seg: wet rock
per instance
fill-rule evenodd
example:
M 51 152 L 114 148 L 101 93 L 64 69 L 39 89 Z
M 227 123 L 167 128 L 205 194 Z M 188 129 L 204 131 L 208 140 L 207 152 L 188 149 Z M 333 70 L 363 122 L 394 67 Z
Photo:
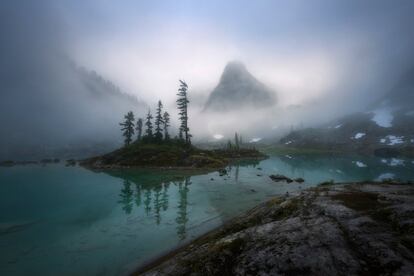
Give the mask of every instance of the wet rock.
M 225 169 L 221 169 L 218 171 L 220 176 L 224 176 L 227 175 L 227 170 Z
M 283 175 L 277 174 L 275 175 L 271 175 L 269 176 L 271 180 L 272 179 L 275 182 L 285 181 L 289 183 L 293 182 L 293 180 L 292 179 L 285 176 Z
M 302 191 L 289 197 L 278 197 L 258 206 L 213 232 L 199 239 L 149 270 L 139 270 L 140 275 L 413 275 L 414 267 L 414 186 L 404 184 L 361 183 L 355 184 L 322 186 Z
M 293 180 L 298 183 L 303 183 L 305 180 L 302 178 L 297 178 Z

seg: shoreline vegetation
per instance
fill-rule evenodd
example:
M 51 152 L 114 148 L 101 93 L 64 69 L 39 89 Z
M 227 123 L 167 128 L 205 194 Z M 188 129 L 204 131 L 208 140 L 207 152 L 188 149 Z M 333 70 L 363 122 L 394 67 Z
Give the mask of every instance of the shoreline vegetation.
M 142 265 L 130 274 L 135 275 L 210 275 L 283 274 L 334 275 L 365 274 L 375 275 L 379 273 L 404 274 L 414 269 L 412 258 L 414 251 L 414 187 L 408 183 L 389 182 L 327 183 L 290 195 L 275 197 L 261 204 L 201 236 Z

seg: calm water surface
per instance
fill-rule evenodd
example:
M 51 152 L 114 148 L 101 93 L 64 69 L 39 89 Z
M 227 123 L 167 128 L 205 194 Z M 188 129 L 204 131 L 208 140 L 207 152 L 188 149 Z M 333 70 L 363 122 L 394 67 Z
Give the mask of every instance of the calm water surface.
M 355 156 L 288 156 L 275 156 L 260 162 L 243 162 L 229 168 L 228 176 L 219 176 L 216 172 L 202 175 L 184 176 L 168 171 L 131 170 L 104 172 L 94 172 L 78 167 L 67 167 L 57 164 L 43 167 L 36 165 L 0 168 L 0 275 L 115 275 L 124 274 L 137 266 L 162 253 L 200 235 L 272 196 L 310 187 L 327 180 L 348 181 L 394 178 L 405 180 L 414 180 L 414 161 L 407 159 L 386 159 Z M 267 176 L 280 173 L 290 177 L 302 177 L 307 181 L 302 184 L 285 184 L 272 182 Z

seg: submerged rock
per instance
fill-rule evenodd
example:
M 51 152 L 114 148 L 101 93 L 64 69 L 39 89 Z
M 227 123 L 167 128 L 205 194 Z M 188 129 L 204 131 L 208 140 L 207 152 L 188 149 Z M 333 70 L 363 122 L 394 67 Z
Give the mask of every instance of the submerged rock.
M 225 169 L 221 169 L 218 171 L 220 176 L 224 176 L 227 175 L 227 170 Z
M 414 275 L 414 189 L 413 185 L 374 183 L 362 183 L 343 185 L 326 185 L 303 191 L 296 195 L 276 198 L 258 206 L 247 213 L 233 220 L 222 227 L 202 237 L 156 264 L 152 264 L 150 270 L 140 269 L 140 275 L 380 275 Z
M 275 175 L 271 175 L 269 176 L 272 180 L 276 182 L 285 181 L 289 183 L 293 182 L 294 181 L 290 178 L 283 175 L 277 174 Z

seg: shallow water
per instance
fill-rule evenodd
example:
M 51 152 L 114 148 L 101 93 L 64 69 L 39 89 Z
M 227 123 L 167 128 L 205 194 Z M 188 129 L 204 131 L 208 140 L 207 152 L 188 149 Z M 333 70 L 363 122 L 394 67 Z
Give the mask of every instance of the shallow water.
M 125 170 L 96 173 L 79 167 L 65 167 L 59 164 L 42 167 L 37 165 L 0 168 L 0 275 L 116 275 L 126 273 L 140 264 L 215 227 L 272 196 L 306 188 L 326 180 L 345 181 L 370 180 L 394 177 L 403 180 L 414 180 L 414 161 L 406 159 L 384 159 L 371 157 L 310 155 L 306 156 L 274 156 L 260 162 L 242 162 L 229 168 L 228 175 L 221 176 L 216 172 L 202 175 L 184 176 L 173 172 L 144 170 Z M 293 183 L 289 184 L 272 182 L 268 175 L 278 173 L 291 177 L 302 177 L 307 181 L 301 184 Z

